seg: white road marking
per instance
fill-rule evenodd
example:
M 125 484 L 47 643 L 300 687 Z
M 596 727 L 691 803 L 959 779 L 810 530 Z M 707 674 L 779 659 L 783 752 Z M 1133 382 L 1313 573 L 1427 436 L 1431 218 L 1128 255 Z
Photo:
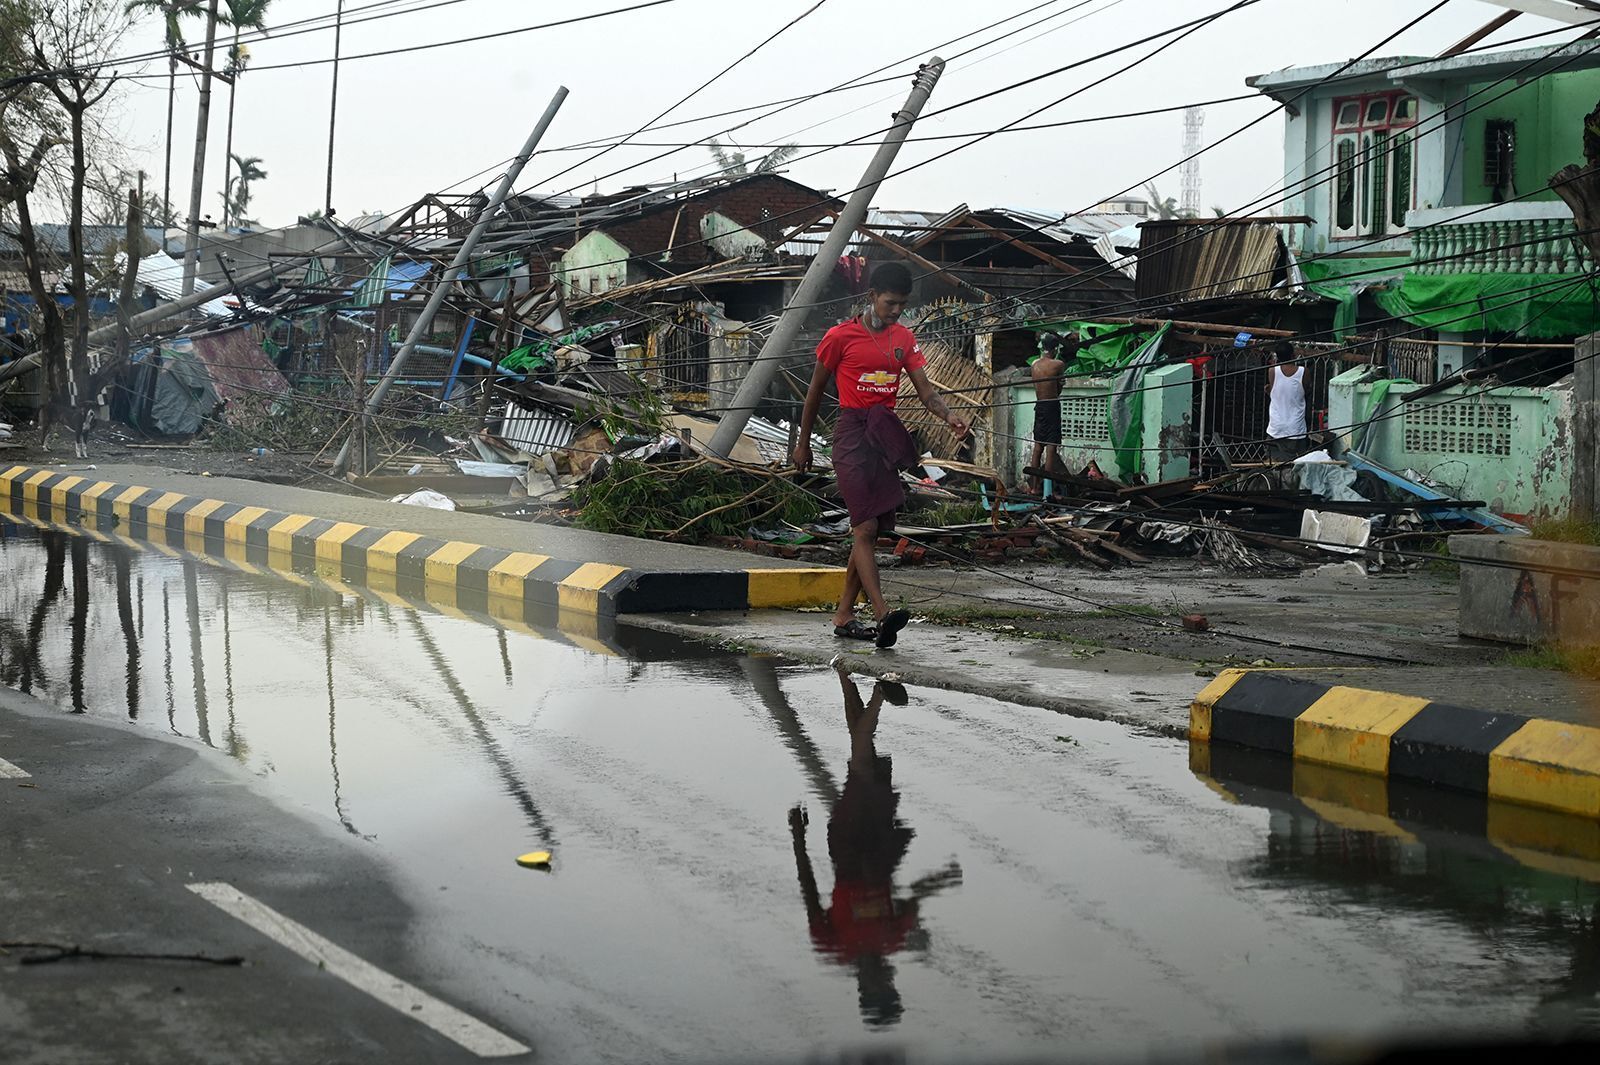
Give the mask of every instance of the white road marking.
M 531 1049 L 493 1029 L 465 1013 L 392 976 L 224 882 L 189 884 L 188 889 L 300 956 L 312 962 L 401 1013 L 420 1021 L 479 1057 L 504 1057 L 531 1053 Z
M 4 759 L 0 759 L 0 779 L 29 779 L 31 775 L 25 771 Z

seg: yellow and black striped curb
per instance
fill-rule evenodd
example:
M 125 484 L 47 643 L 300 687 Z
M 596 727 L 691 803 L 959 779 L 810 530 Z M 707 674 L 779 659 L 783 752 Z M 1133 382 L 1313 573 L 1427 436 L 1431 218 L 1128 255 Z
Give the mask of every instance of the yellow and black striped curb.
M 1517 864 L 1540 871 L 1600 883 L 1600 820 L 1431 787 L 1399 778 L 1388 778 L 1226 745 L 1190 743 L 1190 767 L 1195 776 L 1228 802 L 1251 805 L 1311 817 L 1340 829 L 1375 834 L 1406 844 L 1420 844 Z
M 26 466 L 14 466 L 0 473 L 0 508 L 17 512 L 29 504 L 62 513 L 69 524 L 87 517 L 117 524 L 124 533 L 138 538 L 193 538 L 219 545 L 237 543 L 263 564 L 274 553 L 364 579 L 391 577 L 402 587 L 451 587 L 467 597 L 510 599 L 543 609 L 607 616 L 635 613 L 813 606 L 835 603 L 842 593 L 844 571 L 836 568 L 752 568 L 667 571 L 563 559 L 274 510 Z
M 1325 685 L 1271 671 L 1224 670 L 1195 699 L 1190 709 L 1190 740 L 1241 746 L 1288 755 L 1309 762 L 1449 788 L 1497 799 L 1600 819 L 1600 729 L 1507 713 L 1466 708 L 1395 693 Z
M 238 542 L 208 545 L 219 550 L 209 551 L 203 536 L 185 536 L 182 541 L 163 542 L 152 539 L 137 539 L 115 531 L 113 522 L 105 530 L 98 527 L 99 519 L 88 515 L 75 525 L 42 518 L 38 504 L 28 503 L 17 514 L 0 508 L 0 521 L 87 538 L 131 550 L 177 558 L 193 558 L 205 564 L 234 572 L 269 576 L 303 588 L 324 588 L 342 597 L 355 596 L 396 606 L 487 624 L 610 657 L 638 656 L 618 642 L 618 629 L 614 619 L 583 613 L 537 613 L 538 622 L 529 617 L 523 602 L 494 597 L 474 601 L 469 597 L 459 597 L 454 587 L 426 586 L 402 595 L 394 581 L 349 581 L 326 567 L 293 567 L 289 558 L 274 552 L 265 559 L 248 560 L 245 545 Z

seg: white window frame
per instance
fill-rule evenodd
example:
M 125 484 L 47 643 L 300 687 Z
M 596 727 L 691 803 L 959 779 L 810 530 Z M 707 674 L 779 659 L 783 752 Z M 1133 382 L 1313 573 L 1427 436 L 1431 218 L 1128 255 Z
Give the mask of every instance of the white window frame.
M 1406 233 L 1405 216 L 1416 207 L 1416 126 L 1418 105 L 1415 97 L 1401 89 L 1333 99 L 1332 103 L 1330 157 L 1334 169 L 1329 185 L 1329 230 L 1334 240 L 1351 240 Z M 1403 102 L 1409 102 L 1409 116 L 1400 120 L 1394 117 Z M 1341 122 L 1342 112 L 1354 106 L 1354 120 Z M 1379 103 L 1383 105 L 1380 116 L 1372 114 Z

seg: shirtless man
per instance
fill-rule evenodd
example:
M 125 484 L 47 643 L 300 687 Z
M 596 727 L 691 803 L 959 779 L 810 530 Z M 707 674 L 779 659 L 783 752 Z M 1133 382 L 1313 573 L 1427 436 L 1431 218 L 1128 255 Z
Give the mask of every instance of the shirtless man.
M 1031 361 L 1031 378 L 1036 397 L 1034 417 L 1034 442 L 1029 468 L 1055 470 L 1060 462 L 1058 452 L 1062 439 L 1062 426 L 1060 400 L 1063 376 L 1067 363 L 1062 354 L 1069 358 L 1075 355 L 1078 344 L 1077 338 L 1069 336 L 1067 350 L 1060 354 L 1061 337 L 1053 333 L 1045 333 L 1039 342 L 1040 354 Z M 1027 483 L 1030 494 L 1039 495 L 1043 488 L 1042 477 L 1029 473 Z

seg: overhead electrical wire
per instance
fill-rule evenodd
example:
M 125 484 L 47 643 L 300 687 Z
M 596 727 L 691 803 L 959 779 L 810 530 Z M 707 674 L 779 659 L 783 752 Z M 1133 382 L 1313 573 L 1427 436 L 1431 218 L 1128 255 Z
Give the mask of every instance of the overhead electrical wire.
M 946 157 L 974 144 L 978 140 L 974 140 L 964 145 L 960 145 L 938 155 L 893 172 L 888 176 L 892 177 L 901 174 Z M 1438 10 L 1442 3 L 1436 5 L 1423 15 L 1409 22 L 1399 30 L 1392 34 L 1369 49 L 1364 55 L 1369 55 L 1376 50 L 1413 26 L 1423 18 L 1432 13 Z M 798 216 L 811 212 L 817 207 L 825 206 L 826 201 L 819 201 L 818 204 L 789 211 L 765 220 L 769 223 L 782 221 L 792 219 Z M 633 255 L 623 258 L 601 263 L 591 264 L 595 266 L 614 265 L 645 259 L 656 253 L 642 253 L 638 255 Z M 1039 286 L 1038 291 L 1048 291 L 1054 289 L 1058 289 L 1064 285 L 1070 283 L 1079 284 L 1088 282 L 1084 281 L 1080 282 L 1069 278 L 1067 282 L 1054 282 L 1049 285 Z M 958 266 L 961 262 L 968 261 L 973 258 L 980 257 L 988 252 L 980 247 L 979 251 L 963 259 L 951 264 L 943 264 L 946 269 L 953 266 Z M 1071 95 L 1075 95 L 1094 85 L 1100 84 L 1112 77 L 1117 75 L 1114 73 L 1098 80 L 1092 83 L 1084 89 L 1075 90 Z M 689 247 L 707 242 L 703 238 L 698 240 L 692 239 L 682 242 L 678 247 Z M 1278 110 L 1281 110 L 1284 105 L 1280 103 L 1269 112 L 1254 121 L 1258 122 Z M 978 139 L 983 139 L 989 136 L 993 136 L 1007 127 L 1002 127 L 1001 130 L 989 131 L 978 135 Z M 1407 64 L 1396 64 L 1395 69 L 1408 65 L 1413 65 L 1417 62 L 1432 62 L 1432 60 L 1427 60 L 1423 61 L 1411 61 Z M 1295 97 L 1296 100 L 1316 86 L 1308 86 L 1308 87 Z M 1233 10 L 1233 8 L 1229 8 L 1210 16 L 1214 18 Z M 1099 275 L 1098 272 L 1086 272 L 1091 280 L 1096 276 L 1110 276 L 1108 275 Z M 1489 85 L 1490 87 L 1503 81 L 1510 80 L 1511 75 L 1506 78 L 1499 79 Z M 1525 70 L 1541 61 L 1536 59 L 1529 64 L 1526 64 L 1523 69 Z M 1348 63 L 1343 65 L 1340 69 L 1341 71 L 1348 68 L 1348 66 L 1359 60 L 1352 60 Z M 1334 75 L 1330 75 L 1317 84 L 1322 84 L 1333 79 Z M 932 276 L 933 272 L 929 271 L 916 276 L 924 277 Z M 1116 51 L 1124 50 L 1121 47 L 1102 54 L 1103 55 L 1109 55 Z M 1031 115 L 1018 120 L 1008 125 L 1016 125 Z M 1195 236 L 1191 235 L 1186 237 L 1177 239 L 1199 239 Z M 1563 32 L 1571 27 L 1563 27 L 1561 32 Z M 1039 110 L 1047 109 L 1052 104 Z M 1566 62 L 1572 62 L 1571 57 Z M 1246 0 L 1246 2 L 1253 2 L 1253 0 Z M 1597 43 L 1597 47 L 1600 47 L 1600 43 Z M 1192 25 L 1190 24 L 1183 24 L 1186 26 Z M 1037 111 L 1032 113 L 1037 115 Z M 812 154 L 822 154 L 820 152 Z M 1202 151 L 1207 150 L 1203 147 Z M 1129 68 L 1125 67 L 1124 71 Z M 826 151 L 831 149 L 823 149 Z M 1485 90 L 1479 90 L 1480 92 Z M 1213 145 L 1207 147 L 1215 146 Z

